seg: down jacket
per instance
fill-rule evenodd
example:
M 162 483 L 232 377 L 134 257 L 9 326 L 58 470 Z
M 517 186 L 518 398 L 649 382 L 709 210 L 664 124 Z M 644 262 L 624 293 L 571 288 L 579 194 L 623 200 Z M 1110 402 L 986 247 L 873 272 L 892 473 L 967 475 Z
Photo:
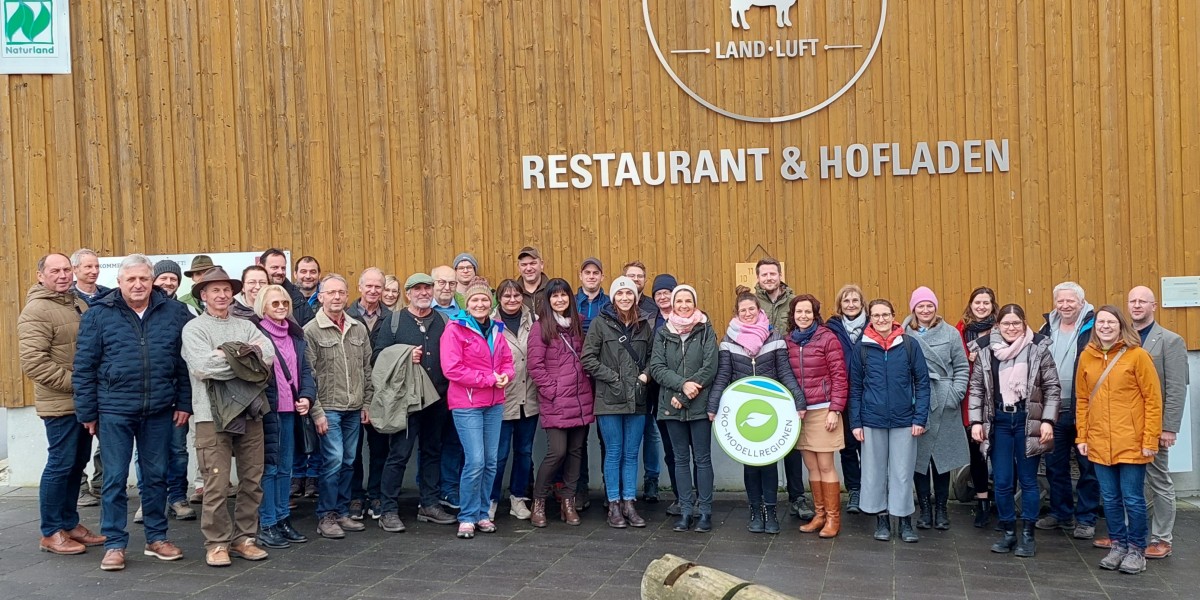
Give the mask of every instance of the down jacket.
M 1154 461 L 1154 456 L 1143 456 L 1142 450 L 1159 450 L 1159 439 L 1162 429 L 1162 402 L 1161 387 L 1150 353 L 1139 347 L 1131 347 L 1117 360 L 1117 355 L 1125 344 L 1119 341 L 1106 352 L 1090 342 L 1081 353 L 1075 382 L 1077 430 L 1076 443 L 1088 443 L 1087 457 L 1091 462 L 1108 466 L 1119 464 L 1146 464 Z M 1115 359 L 1116 363 L 1093 397 L 1092 390 L 1109 364 Z
M 507 375 L 511 381 L 514 377 L 513 358 L 508 345 L 504 340 L 504 326 L 502 321 L 493 321 L 489 336 L 485 339 L 477 321 L 464 310 L 460 310 L 448 323 L 440 341 L 440 359 L 444 374 L 449 381 L 449 387 L 447 395 L 448 407 L 452 410 L 460 409 L 483 408 L 504 404 L 505 398 L 503 390 L 495 387 L 497 373 Z
M 848 374 L 841 342 L 836 334 L 824 325 L 820 325 L 807 344 L 802 346 L 793 341 L 790 335 L 786 338 L 789 365 L 803 391 L 808 409 L 816 410 L 826 408 L 834 412 L 841 413 L 846 410 L 849 391 Z
M 37 283 L 28 290 L 25 306 L 18 317 L 17 326 L 21 371 L 33 381 L 36 412 L 39 417 L 60 417 L 74 414 L 72 378 L 73 361 L 82 314 L 87 310 L 87 304 L 72 292 L 56 293 Z
M 147 309 L 141 318 L 125 303 L 119 288 L 110 291 L 94 301 L 81 321 L 74 363 L 73 381 L 76 417 L 81 424 L 95 421 L 101 413 L 131 416 L 148 416 L 174 410 L 193 413 L 191 387 L 186 363 L 181 353 L 183 327 L 192 317 L 184 304 L 171 299 L 159 288 L 152 289 Z
M 797 411 L 805 410 L 806 404 L 805 396 L 789 364 L 787 345 L 778 333 L 772 332 L 756 355 L 750 356 L 747 350 L 727 334 L 718 347 L 718 362 L 717 371 L 709 393 L 706 410 L 710 414 L 717 414 L 722 394 L 731 383 L 745 377 L 756 376 L 765 377 L 781 383 L 792 394 Z
M 595 379 L 594 415 L 645 414 L 647 385 L 640 381 L 639 375 L 648 374 L 647 370 L 653 334 L 653 326 L 640 311 L 637 322 L 630 328 L 620 321 L 614 308 L 609 304 L 592 322 L 591 327 L 585 339 L 581 361 L 584 368 Z M 638 357 L 636 361 L 626 349 L 623 338 Z
M 1042 422 L 1056 423 L 1060 405 L 1060 387 L 1057 369 L 1051 355 L 1049 338 L 1036 333 L 1028 350 L 1029 371 L 1026 387 L 1029 392 L 1028 397 L 1024 399 L 1027 411 L 1025 457 L 1035 457 L 1050 451 L 1053 447 L 1053 440 L 1043 445 L 1040 441 L 1040 426 Z M 968 417 L 971 424 L 982 424 L 985 440 L 980 446 L 980 452 L 987 456 L 991 440 L 991 432 L 997 408 L 995 398 L 995 381 L 996 373 L 993 369 L 994 354 L 988 343 L 990 336 L 982 335 L 969 343 L 968 352 L 975 353 L 968 393 Z
M 710 322 L 706 321 L 696 325 L 686 340 L 669 325 L 660 328 L 655 336 L 649 367 L 650 375 L 659 385 L 657 419 L 688 421 L 707 419 L 707 407 L 711 384 L 716 377 L 718 362 L 718 346 L 714 330 Z M 683 390 L 683 386 L 688 380 L 701 385 L 700 393 L 693 399 L 688 399 Z M 672 398 L 679 399 L 683 409 L 675 409 L 671 403 Z
M 503 420 L 515 420 L 521 418 L 523 412 L 526 417 L 537 416 L 539 412 L 537 389 L 528 372 L 528 342 L 535 318 L 530 309 L 522 304 L 520 327 L 515 331 L 506 327 L 503 333 L 513 358 L 513 367 L 515 375 L 509 385 L 504 388 L 505 400 Z M 498 312 L 492 316 L 497 320 L 501 320 Z
M 557 331 L 549 346 L 543 341 L 541 333 L 544 323 L 539 320 L 533 324 L 528 341 L 528 373 L 538 387 L 541 427 L 563 429 L 588 425 L 594 422 L 594 398 L 590 379 L 582 365 L 583 340 L 555 324 Z
M 852 429 L 867 427 L 875 429 L 905 428 L 915 425 L 925 426 L 928 420 L 930 400 L 929 374 L 920 344 L 905 335 L 897 336 L 886 349 L 872 337 L 863 335 L 855 350 L 863 355 L 864 359 L 852 361 L 849 382 L 850 425 Z

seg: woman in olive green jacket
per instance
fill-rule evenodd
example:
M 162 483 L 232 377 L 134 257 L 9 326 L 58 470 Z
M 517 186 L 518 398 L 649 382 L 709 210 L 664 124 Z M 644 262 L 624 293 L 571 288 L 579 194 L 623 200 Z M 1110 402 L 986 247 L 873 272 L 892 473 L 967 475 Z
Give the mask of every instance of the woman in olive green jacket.
M 712 498 L 714 479 L 711 457 L 711 425 L 706 412 L 708 389 L 716 376 L 718 351 L 716 335 L 705 314 L 696 308 L 697 296 L 693 287 L 679 284 L 672 292 L 673 311 L 666 324 L 655 337 L 649 368 L 650 377 L 660 384 L 657 418 L 666 423 L 674 452 L 676 479 L 680 488 L 677 493 L 682 514 L 674 526 L 675 531 L 690 530 L 693 504 L 698 494 L 699 519 L 695 526 L 696 531 L 706 532 L 712 529 Z M 694 452 L 696 482 L 692 480 L 692 456 Z

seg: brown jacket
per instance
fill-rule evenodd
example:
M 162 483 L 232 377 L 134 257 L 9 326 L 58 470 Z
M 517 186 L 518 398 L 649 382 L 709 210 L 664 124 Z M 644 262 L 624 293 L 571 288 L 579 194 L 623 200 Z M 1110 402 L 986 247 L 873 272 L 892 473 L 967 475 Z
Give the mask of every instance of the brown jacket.
M 1035 457 L 1050 451 L 1053 447 L 1053 440 L 1046 444 L 1040 443 L 1040 426 L 1043 421 L 1053 423 L 1057 421 L 1060 405 L 1060 384 L 1056 367 L 1051 355 L 1049 338 L 1036 333 L 1030 348 L 1027 388 L 1030 396 L 1025 399 L 1027 415 L 1026 420 L 1025 457 Z M 968 390 L 968 416 L 971 424 L 980 423 L 983 427 L 985 440 L 980 446 L 981 451 L 986 457 L 991 441 L 990 437 L 996 409 L 992 364 L 993 352 L 988 344 L 989 336 L 983 335 L 970 344 L 970 351 L 976 353 Z
M 33 381 L 36 412 L 39 417 L 60 417 L 74 414 L 72 375 L 76 344 L 82 313 L 87 310 L 87 304 L 72 292 L 56 293 L 37 283 L 27 291 L 26 304 L 17 321 L 21 371 Z
M 1120 357 L 1093 397 L 1092 391 L 1102 374 L 1124 345 L 1120 340 L 1106 352 L 1090 342 L 1081 354 L 1075 381 L 1076 395 L 1077 433 L 1076 443 L 1088 443 L 1087 453 L 1089 461 L 1108 466 L 1119 464 L 1146 464 L 1153 461 L 1153 456 L 1143 456 L 1143 449 L 1158 451 L 1162 426 L 1162 391 L 1151 355 L 1140 347 L 1131 347 Z

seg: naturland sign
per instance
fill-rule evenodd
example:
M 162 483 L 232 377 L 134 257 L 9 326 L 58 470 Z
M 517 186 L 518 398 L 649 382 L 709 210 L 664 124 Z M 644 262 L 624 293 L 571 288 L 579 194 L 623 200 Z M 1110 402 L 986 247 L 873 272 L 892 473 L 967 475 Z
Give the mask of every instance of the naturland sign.
M 805 3 L 794 0 L 641 0 L 648 45 L 671 80 L 692 100 L 724 117 L 750 123 L 779 124 L 800 120 L 830 106 L 857 84 L 880 52 L 887 20 L 888 0 L 849 0 L 833 3 Z M 645 186 L 742 183 L 762 180 L 771 173 L 788 182 L 866 177 L 965 174 L 1008 172 L 1011 165 L 1010 140 L 982 138 L 903 142 L 886 140 L 803 148 L 786 144 L 778 148 L 754 147 L 553 153 L 521 156 L 522 189 L 576 189 Z M 765 64 L 762 91 L 752 96 L 744 92 L 747 67 L 754 66 L 761 75 Z
M 56 74 L 71 73 L 69 15 L 68 0 L 0 0 L 0 21 L 4 27 L 0 39 L 0 74 Z

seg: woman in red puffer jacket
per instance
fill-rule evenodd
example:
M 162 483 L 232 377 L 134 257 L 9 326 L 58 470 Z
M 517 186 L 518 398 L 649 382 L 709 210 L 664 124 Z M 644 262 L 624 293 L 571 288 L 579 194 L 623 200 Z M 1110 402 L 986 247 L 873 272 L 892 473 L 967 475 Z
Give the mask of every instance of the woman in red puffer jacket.
M 821 538 L 835 537 L 840 531 L 840 483 L 834 464 L 834 454 L 845 446 L 842 414 L 847 406 L 848 384 L 846 362 L 841 343 L 833 332 L 822 324 L 819 301 L 810 294 L 802 294 L 793 299 L 790 308 L 790 331 L 786 338 L 790 363 L 807 402 L 807 411 L 803 418 L 798 446 L 810 476 L 810 486 L 813 492 L 816 517 L 806 525 L 800 527 L 801 532 L 818 532 Z

